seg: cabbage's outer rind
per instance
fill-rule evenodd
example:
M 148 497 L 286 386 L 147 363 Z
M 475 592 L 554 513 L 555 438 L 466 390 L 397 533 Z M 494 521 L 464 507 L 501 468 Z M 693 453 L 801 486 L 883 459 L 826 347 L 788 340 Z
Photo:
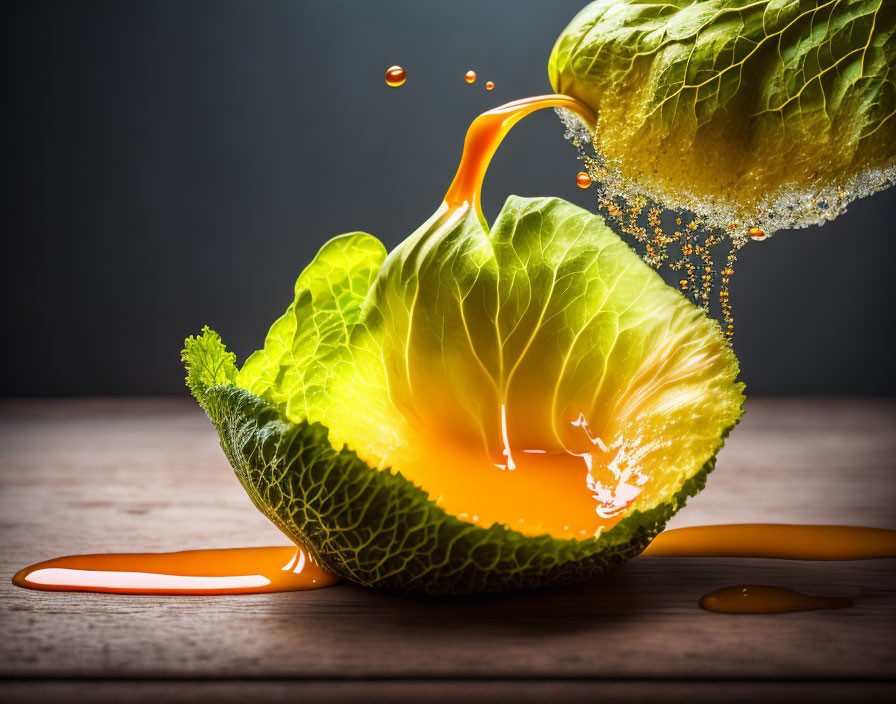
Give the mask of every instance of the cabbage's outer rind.
M 667 205 L 705 212 L 709 203 L 730 212 L 763 216 L 756 208 L 800 208 L 799 202 L 787 202 L 801 193 L 814 194 L 842 186 L 860 188 L 863 174 L 894 168 L 896 148 L 896 3 L 885 0 L 843 0 L 820 2 L 801 0 L 597 0 L 584 8 L 558 38 L 549 61 L 549 76 L 554 89 L 582 100 L 597 112 L 596 147 L 627 180 Z
M 560 540 L 547 536 L 528 537 L 499 525 L 484 529 L 446 514 L 421 490 L 397 473 L 370 468 L 348 449 L 334 450 L 321 423 L 290 423 L 276 407 L 229 382 L 237 376 L 232 355 L 225 350 L 217 334 L 206 328 L 201 336 L 188 339 L 184 353 L 189 386 L 218 431 L 223 448 L 238 477 L 259 510 L 325 568 L 353 582 L 370 587 L 413 594 L 454 595 L 531 588 L 549 584 L 575 583 L 607 572 L 640 553 L 687 498 L 701 490 L 715 462 L 714 455 L 669 501 L 647 512 L 634 512 L 598 538 L 583 540 Z

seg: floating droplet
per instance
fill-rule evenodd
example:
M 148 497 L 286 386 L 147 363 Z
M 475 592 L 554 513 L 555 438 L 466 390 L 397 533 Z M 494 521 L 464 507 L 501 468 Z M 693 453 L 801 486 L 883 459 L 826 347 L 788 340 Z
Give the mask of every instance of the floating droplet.
M 749 236 L 754 239 L 761 239 L 765 237 L 765 234 L 763 230 L 757 227 L 751 227 L 748 231 Z
M 488 90 L 490 91 L 494 89 L 494 82 L 490 81 L 489 80 L 486 84 L 486 90 Z
M 386 71 L 385 78 L 386 83 L 391 87 L 398 87 L 402 85 L 406 82 L 406 71 L 401 67 L 396 65 L 391 67 Z
M 585 189 L 589 188 L 592 184 L 592 180 L 590 176 L 585 172 L 579 172 L 576 177 L 576 183 L 580 188 Z
M 475 71 L 470 70 L 465 73 L 465 80 L 469 85 L 475 82 L 477 77 Z

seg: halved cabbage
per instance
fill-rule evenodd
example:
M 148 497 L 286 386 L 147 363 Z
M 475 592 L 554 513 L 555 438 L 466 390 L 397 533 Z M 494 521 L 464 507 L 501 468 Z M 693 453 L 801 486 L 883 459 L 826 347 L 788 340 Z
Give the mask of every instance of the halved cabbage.
M 411 592 L 456 594 L 575 581 L 606 571 L 640 552 L 690 494 L 700 490 L 726 435 L 741 414 L 743 384 L 735 382 L 739 367 L 717 324 L 660 279 L 598 217 L 560 199 L 509 198 L 490 231 L 473 209 L 446 205 L 388 256 L 378 239 L 359 232 L 329 241 L 297 280 L 294 302 L 273 326 L 263 346 L 239 370 L 213 331 L 188 339 L 184 353 L 190 387 L 218 429 L 225 452 L 257 507 L 322 565 L 359 584 Z

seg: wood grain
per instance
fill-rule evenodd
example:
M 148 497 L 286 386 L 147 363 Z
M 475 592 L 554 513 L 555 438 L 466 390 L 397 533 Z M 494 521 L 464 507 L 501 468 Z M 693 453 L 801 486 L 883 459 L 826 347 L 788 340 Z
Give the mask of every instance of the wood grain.
M 96 700 L 122 700 L 107 678 L 167 679 L 243 678 L 248 697 L 261 680 L 271 680 L 268 699 L 291 688 L 276 685 L 276 677 L 305 682 L 307 692 L 342 689 L 348 701 L 363 690 L 386 701 L 423 696 L 428 679 L 456 682 L 472 700 L 518 679 L 582 684 L 566 690 L 600 696 L 600 685 L 620 702 L 637 691 L 652 698 L 710 700 L 720 693 L 711 682 L 726 679 L 757 699 L 770 679 L 788 681 L 793 695 L 805 696 L 812 682 L 831 680 L 829 692 L 861 679 L 868 693 L 888 690 L 896 672 L 896 560 L 832 563 L 719 559 L 641 558 L 605 578 L 575 588 L 456 601 L 409 600 L 344 585 L 314 592 L 222 597 L 160 597 L 46 593 L 17 589 L 4 579 L 0 617 L 0 672 L 10 696 L 49 698 L 66 686 L 60 678 L 100 678 L 92 685 Z M 0 515 L 3 548 L 0 567 L 8 577 L 21 566 L 62 554 L 285 544 L 284 538 L 251 505 L 226 463 L 209 422 L 191 403 L 172 400 L 11 401 L 0 404 Z M 896 528 L 896 402 L 874 400 L 759 400 L 750 401 L 745 419 L 732 435 L 706 488 L 674 521 L 675 526 L 741 522 L 836 523 Z M 695 603 L 707 591 L 735 583 L 765 583 L 858 600 L 854 609 L 769 616 L 732 616 L 701 611 Z M 651 690 L 625 689 L 646 679 L 680 684 Z M 145 686 L 125 690 L 133 702 L 154 698 Z M 367 690 L 347 688 L 346 680 L 374 681 Z

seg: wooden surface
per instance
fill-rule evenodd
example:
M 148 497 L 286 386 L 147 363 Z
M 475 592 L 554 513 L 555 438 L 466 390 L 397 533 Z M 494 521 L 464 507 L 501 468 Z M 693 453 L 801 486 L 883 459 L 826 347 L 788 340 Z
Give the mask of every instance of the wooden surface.
M 7 701 L 280 701 L 544 700 L 561 696 L 566 701 L 717 701 L 873 699 L 896 695 L 896 560 L 831 563 L 720 559 L 639 558 L 606 578 L 573 588 L 455 601 L 410 600 L 344 585 L 312 592 L 218 597 L 148 597 L 36 592 L 14 588 L 8 579 L 17 568 L 58 555 L 89 552 L 160 551 L 197 548 L 285 544 L 284 537 L 255 510 L 234 477 L 202 412 L 186 400 L 9 401 L 0 405 L 0 523 L 2 527 L 0 641 L 0 699 Z M 743 423 L 733 432 L 706 489 L 674 519 L 674 526 L 743 522 L 834 523 L 896 528 L 896 403 L 883 400 L 751 400 Z M 809 592 L 857 599 L 855 608 L 771 616 L 732 616 L 701 611 L 696 602 L 706 591 L 736 583 L 775 584 Z

